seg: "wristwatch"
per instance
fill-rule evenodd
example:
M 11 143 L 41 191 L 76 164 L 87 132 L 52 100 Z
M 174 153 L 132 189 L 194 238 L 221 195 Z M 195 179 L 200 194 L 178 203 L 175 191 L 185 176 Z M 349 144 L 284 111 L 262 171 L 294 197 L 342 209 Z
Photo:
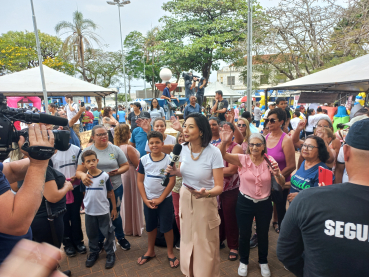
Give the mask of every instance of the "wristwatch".
M 208 194 L 206 198 L 210 198 L 211 196 L 210 191 L 208 191 Z

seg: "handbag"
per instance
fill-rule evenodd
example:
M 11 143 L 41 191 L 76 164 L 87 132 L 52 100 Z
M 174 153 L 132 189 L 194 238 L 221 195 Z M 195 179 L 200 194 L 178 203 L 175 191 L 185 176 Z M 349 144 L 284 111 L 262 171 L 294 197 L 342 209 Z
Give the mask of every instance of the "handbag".
M 172 110 L 176 110 L 177 109 L 177 105 L 172 101 L 168 102 L 170 101 L 167 101 L 169 109 Z
M 278 184 L 274 176 L 271 173 L 271 197 L 273 202 L 278 205 L 278 203 L 284 204 L 283 203 L 283 191 L 282 187 Z

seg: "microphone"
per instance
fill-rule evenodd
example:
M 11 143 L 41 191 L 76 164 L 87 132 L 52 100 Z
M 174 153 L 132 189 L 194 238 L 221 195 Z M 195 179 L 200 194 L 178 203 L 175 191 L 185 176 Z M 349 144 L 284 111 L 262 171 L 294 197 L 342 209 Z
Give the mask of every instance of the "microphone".
M 67 126 L 68 124 L 68 119 L 51 115 L 45 114 L 39 114 L 39 122 L 47 124 L 49 124 L 61 126 Z
M 172 166 L 177 162 L 179 161 L 179 156 L 181 152 L 182 148 L 182 145 L 180 144 L 175 144 L 174 148 L 173 149 L 173 156 L 171 161 L 170 166 Z M 169 181 L 169 179 L 170 173 L 167 173 L 165 177 L 163 179 L 161 183 L 161 185 L 166 187 L 168 185 Z

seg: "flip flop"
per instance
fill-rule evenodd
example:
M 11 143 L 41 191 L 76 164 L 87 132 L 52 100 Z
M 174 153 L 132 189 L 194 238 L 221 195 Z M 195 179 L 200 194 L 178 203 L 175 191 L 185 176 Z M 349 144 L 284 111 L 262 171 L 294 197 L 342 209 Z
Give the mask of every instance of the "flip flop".
M 237 260 L 239 255 L 240 254 L 236 253 L 230 251 L 229 253 L 228 260 L 233 261 Z M 235 258 L 231 258 L 231 256 L 235 256 Z
M 152 259 L 156 257 L 156 255 L 152 257 L 148 256 L 144 256 L 144 254 L 141 258 L 141 263 L 143 259 L 144 260 L 147 260 L 142 264 L 138 262 L 137 261 L 138 265 L 143 265 L 150 261 Z
M 179 260 L 175 257 L 172 259 L 168 257 L 167 257 L 171 268 L 177 268 L 179 266 L 179 262 L 177 266 L 174 265 L 174 263 L 176 260 Z M 173 266 L 171 266 L 170 262 L 172 262 L 173 264 Z

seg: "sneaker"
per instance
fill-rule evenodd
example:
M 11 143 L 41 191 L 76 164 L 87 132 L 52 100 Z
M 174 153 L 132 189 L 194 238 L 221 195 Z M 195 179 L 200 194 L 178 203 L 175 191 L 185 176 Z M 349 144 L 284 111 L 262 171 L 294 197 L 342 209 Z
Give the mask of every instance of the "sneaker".
M 112 254 L 108 254 L 106 258 L 106 262 L 105 267 L 107 269 L 109 269 L 113 267 L 115 263 L 115 255 L 114 253 Z
M 102 251 L 104 250 L 104 242 L 100 242 L 98 243 L 99 249 L 99 254 L 103 252 Z
M 258 240 L 257 233 L 255 233 L 252 237 L 250 241 L 250 248 L 255 248 L 258 244 Z
M 248 265 L 244 264 L 240 262 L 240 264 L 238 270 L 238 275 L 241 276 L 247 276 L 247 271 Z
M 259 265 L 261 269 L 261 275 L 264 277 L 270 277 L 271 275 L 271 274 L 268 264 L 259 264 Z
M 131 246 L 127 239 L 123 238 L 122 239 L 118 241 L 118 243 L 121 247 L 123 250 L 130 250 Z
M 66 254 L 68 257 L 72 257 L 76 256 L 76 252 L 73 246 L 67 246 L 69 247 L 64 247 L 64 250 Z
M 81 244 L 76 245 L 76 249 L 78 253 L 83 254 L 85 254 L 87 251 L 85 246 L 82 242 Z
M 180 250 L 180 240 L 175 244 L 175 248 L 178 250 Z
M 99 256 L 100 255 L 96 253 L 92 253 L 88 255 L 86 262 L 86 267 L 92 267 L 95 263 L 97 260 Z

